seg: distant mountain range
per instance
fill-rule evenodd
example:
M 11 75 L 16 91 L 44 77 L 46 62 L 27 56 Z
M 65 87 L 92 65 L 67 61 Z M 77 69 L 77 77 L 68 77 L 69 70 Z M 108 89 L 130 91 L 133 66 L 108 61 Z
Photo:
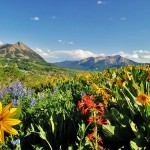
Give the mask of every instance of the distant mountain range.
M 17 44 L 6 44 L 0 45 L 0 58 L 8 58 L 10 59 L 25 60 L 39 62 L 46 62 L 42 57 L 30 48 L 24 44 L 20 42 L 15 43 Z
M 90 57 L 77 61 L 67 61 L 57 62 L 52 64 L 47 62 L 38 54 L 30 48 L 24 44 L 20 42 L 15 43 L 17 44 L 6 44 L 0 45 L 0 55 L 1 61 L 5 62 L 5 58 L 7 61 L 10 60 L 16 63 L 17 63 L 18 66 L 22 63 L 21 67 L 24 68 L 25 65 L 27 69 L 29 66 L 30 68 L 29 63 L 24 64 L 26 63 L 24 62 L 31 62 L 35 64 L 38 63 L 36 64 L 42 63 L 43 67 L 45 66 L 49 66 L 53 67 L 56 66 L 73 69 L 80 70 L 95 70 L 102 71 L 107 68 L 117 67 L 118 68 L 122 66 L 125 66 L 129 64 L 133 65 L 137 65 L 138 63 L 128 59 L 124 58 L 119 55 L 113 56 L 108 56 Z
M 113 56 L 103 56 L 95 57 L 91 57 L 77 61 L 66 61 L 58 62 L 54 63 L 55 65 L 67 68 L 83 70 L 95 70 L 102 71 L 107 68 L 111 68 L 113 67 L 120 68 L 121 66 L 125 66 L 129 64 L 132 65 L 137 65 L 138 63 L 133 61 L 120 56 L 121 55 L 117 55 Z

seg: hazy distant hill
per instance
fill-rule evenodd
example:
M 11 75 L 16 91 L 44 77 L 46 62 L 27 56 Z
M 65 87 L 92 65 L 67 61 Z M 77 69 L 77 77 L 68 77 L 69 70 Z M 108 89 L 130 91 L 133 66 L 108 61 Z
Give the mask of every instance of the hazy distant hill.
M 120 56 L 121 55 L 118 55 L 114 56 L 107 56 L 91 57 L 81 60 L 77 61 L 66 61 L 58 62 L 54 63 L 55 65 L 64 67 L 69 68 L 83 70 L 97 70 L 101 71 L 107 68 L 117 67 L 118 68 L 122 66 L 125 66 L 129 64 L 133 65 L 137 65 L 138 63 L 133 61 Z
M 39 62 L 45 62 L 45 61 L 40 55 L 35 52 L 30 48 L 24 44 L 20 42 L 15 43 L 17 44 L 8 44 L 0 45 L 0 58 L 7 58 L 21 60 L 25 60 Z

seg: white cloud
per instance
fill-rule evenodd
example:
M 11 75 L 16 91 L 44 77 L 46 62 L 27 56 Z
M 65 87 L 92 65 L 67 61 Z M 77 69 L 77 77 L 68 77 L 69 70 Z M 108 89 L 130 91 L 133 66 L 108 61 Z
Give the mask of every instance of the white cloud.
M 64 41 L 60 39 L 59 38 L 58 43 L 63 44 L 65 44 L 65 41 Z
M 73 45 L 75 43 L 72 41 L 67 42 L 65 41 L 60 39 L 57 41 L 61 44 L 66 44 Z
M 59 43 L 62 43 L 62 40 L 58 40 Z
M 67 44 L 73 45 L 75 43 L 72 41 L 66 43 L 69 43 Z
M 34 49 L 34 51 L 41 55 L 46 61 L 51 62 L 55 62 L 69 60 L 79 60 L 89 57 L 105 56 L 103 55 L 105 54 L 96 54 L 90 51 L 78 49 L 74 50 L 69 50 L 55 51 L 47 50 L 43 50 L 39 48 L 35 48 L 37 49 Z
M 104 2 L 100 0 L 98 0 L 97 3 L 99 5 L 101 5 L 105 3 L 106 2 Z
M 122 21 L 126 21 L 128 19 L 125 17 L 121 17 L 120 20 Z
M 140 57 L 135 53 L 131 53 L 133 54 L 126 53 L 122 51 L 118 52 L 112 55 L 119 55 L 126 58 L 131 59 L 135 59 Z
M 46 61 L 51 62 L 56 62 L 68 60 L 81 60 L 88 57 L 95 57 L 102 56 L 106 56 L 105 54 L 101 53 L 96 53 L 86 50 L 77 49 L 75 50 L 65 50 L 57 51 L 53 51 L 46 49 L 48 50 L 43 50 L 39 48 L 34 49 L 34 51 L 41 55 Z M 128 59 L 133 60 L 137 62 L 144 63 L 150 63 L 150 51 L 142 50 L 136 50 L 132 52 L 131 53 L 120 51 L 113 54 L 110 54 L 110 56 L 119 55 Z
M 36 16 L 35 17 L 31 17 L 31 20 L 38 21 L 40 20 L 40 18 Z
M 0 45 L 3 45 L 4 44 L 1 40 L 0 43 Z
M 132 53 L 121 52 L 123 51 L 119 52 L 118 52 L 112 55 L 119 55 L 126 58 L 133 60 L 137 62 L 148 63 L 150 63 L 150 51 L 139 50 L 135 50 L 137 51 L 133 51 Z

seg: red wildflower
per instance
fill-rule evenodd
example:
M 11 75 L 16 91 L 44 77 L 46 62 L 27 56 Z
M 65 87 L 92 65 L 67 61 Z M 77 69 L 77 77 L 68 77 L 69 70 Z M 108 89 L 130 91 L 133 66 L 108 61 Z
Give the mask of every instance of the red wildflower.
M 100 118 L 96 118 L 97 124 L 101 125 L 105 124 L 109 124 L 110 123 L 108 119 L 104 119 L 99 117 Z
M 94 120 L 94 118 L 93 117 L 89 117 L 87 120 L 89 124 L 93 122 Z
M 102 138 L 98 138 L 98 142 L 102 144 L 103 144 Z
M 94 100 L 94 96 L 92 95 L 86 95 L 82 97 L 83 102 L 84 101 L 89 100 Z
M 78 107 L 80 107 L 78 108 L 83 107 L 84 103 L 85 102 L 78 101 Z
M 98 103 L 97 107 L 96 108 L 100 114 L 100 115 L 104 115 L 104 107 L 102 103 Z
M 95 129 L 92 133 L 87 135 L 87 137 L 89 140 L 93 140 L 94 135 L 95 137 L 96 131 Z
M 95 108 L 96 106 L 96 105 L 93 101 L 89 100 L 86 100 L 84 104 L 89 108 Z
M 89 110 L 89 108 L 86 108 L 86 110 L 83 106 L 82 111 L 81 109 L 82 114 L 86 114 Z

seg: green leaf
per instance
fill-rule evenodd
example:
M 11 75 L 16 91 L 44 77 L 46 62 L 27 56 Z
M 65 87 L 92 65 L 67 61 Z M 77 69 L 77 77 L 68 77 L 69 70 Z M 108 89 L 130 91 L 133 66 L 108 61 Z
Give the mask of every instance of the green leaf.
M 22 106 L 20 103 L 19 106 L 17 108 L 15 115 L 12 117 L 18 119 L 19 118 L 21 114 Z
M 126 141 L 126 139 L 130 138 L 130 134 L 128 130 L 126 129 L 128 128 L 123 128 L 118 126 L 106 125 L 102 125 L 102 131 L 105 137 L 109 139 L 108 140 L 114 141 L 115 142 L 122 141 Z
M 146 71 L 142 74 L 141 79 L 141 83 L 145 83 L 147 79 L 148 73 L 148 71 Z
M 142 148 L 139 148 L 135 142 L 134 141 L 130 141 L 130 144 L 131 150 L 142 150 Z
M 131 128 L 133 132 L 138 132 L 136 128 L 136 124 L 132 121 L 130 124 Z
M 135 138 L 131 140 L 130 143 L 131 150 L 146 150 L 147 146 L 146 148 L 146 143 L 147 145 L 145 138 Z
M 147 108 L 147 115 L 150 116 L 150 106 L 146 106 Z
M 130 122 L 130 126 L 132 130 L 136 137 L 137 138 L 141 138 L 139 137 L 143 136 L 142 132 L 138 131 L 140 130 L 138 129 L 136 124 L 132 121 Z
M 110 113 L 111 111 L 111 116 L 113 120 L 114 121 L 123 127 L 129 126 L 129 124 L 130 118 L 125 114 L 120 113 L 117 109 L 113 108 L 111 108 Z
M 32 147 L 36 150 L 44 150 L 43 147 L 41 147 L 37 145 L 32 145 Z
M 140 84 L 140 92 L 143 93 L 144 93 L 144 85 L 142 81 Z
M 52 127 L 52 132 L 54 135 L 55 128 L 55 126 L 52 115 L 50 118 L 50 122 Z
M 40 130 L 39 134 L 42 139 L 46 140 L 46 133 L 45 132 L 40 125 L 36 127 L 39 129 L 39 132 Z

